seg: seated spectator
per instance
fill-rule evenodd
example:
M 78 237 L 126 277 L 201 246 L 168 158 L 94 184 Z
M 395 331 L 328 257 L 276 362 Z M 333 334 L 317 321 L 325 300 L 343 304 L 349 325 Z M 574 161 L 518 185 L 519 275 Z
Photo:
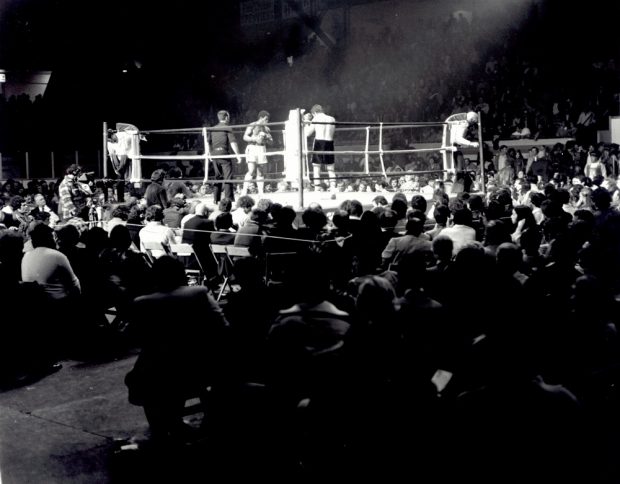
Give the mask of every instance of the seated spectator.
M 48 225 L 53 229 L 59 221 L 59 216 L 56 214 L 48 207 L 45 196 L 39 193 L 34 196 L 35 207 L 30 213 L 31 216 L 36 219 L 37 213 L 44 212 L 49 214 L 49 221 Z
M 173 231 L 162 223 L 164 216 L 162 208 L 157 205 L 152 205 L 147 208 L 145 216 L 146 222 L 146 226 L 139 231 L 140 247 L 141 252 L 146 253 L 146 249 L 144 245 L 147 242 L 155 242 L 162 245 L 162 250 L 155 250 L 151 251 L 154 258 L 160 257 L 166 253 L 165 248 L 169 249 L 171 244 L 175 243 L 175 236 Z
M 164 184 L 164 188 L 166 189 L 166 193 L 168 200 L 172 201 L 175 197 L 180 196 L 185 199 L 190 198 L 194 195 L 184 182 L 181 181 L 182 173 L 180 169 L 176 167 L 169 169 L 166 175 L 167 180 Z
M 475 242 L 476 238 L 476 231 L 470 226 L 472 222 L 472 215 L 470 210 L 464 207 L 454 210 L 451 222 L 448 227 L 442 230 L 439 234 L 450 238 L 453 242 L 453 252 L 455 256 L 462 247 L 471 242 Z
M 232 212 L 233 222 L 233 227 L 239 228 L 249 221 L 251 212 L 255 204 L 254 199 L 248 195 L 242 195 L 237 201 L 237 208 Z
M 251 213 L 248 221 L 239 228 L 235 237 L 234 244 L 235 246 L 248 247 L 250 254 L 254 256 L 259 256 L 265 253 L 262 244 L 262 235 L 266 234 L 264 226 L 267 222 L 267 212 L 259 209 L 254 209 Z
M 233 245 L 237 233 L 233 230 L 232 215 L 228 212 L 221 212 L 216 218 L 214 223 L 217 233 L 211 234 L 211 243 L 221 245 Z
M 416 250 L 431 250 L 431 245 L 427 238 L 422 237 L 424 222 L 419 218 L 412 218 L 407 221 L 406 230 L 406 235 L 390 239 L 387 245 L 381 254 L 384 269 L 387 269 L 391 265 L 397 266 L 401 257 Z
M 205 286 L 188 286 L 184 268 L 181 262 L 169 256 L 164 256 L 156 260 L 153 267 L 153 280 L 158 292 L 139 297 L 135 300 L 131 314 L 131 323 L 140 343 L 141 351 L 132 370 L 126 375 L 125 382 L 128 388 L 130 403 L 143 407 L 150 426 L 152 440 L 164 442 L 184 442 L 188 436 L 188 429 L 182 418 L 185 401 L 190 397 L 203 396 L 207 386 L 224 381 L 224 356 L 228 350 L 228 324 L 219 306 Z M 191 317 L 179 317 L 179 311 L 184 312 Z
M 233 204 L 232 200 L 225 198 L 223 200 L 222 198 L 218 204 L 218 208 L 215 211 L 211 213 L 209 217 L 211 220 L 215 220 L 215 218 L 221 213 L 225 213 L 223 212 L 230 213 L 232 210 L 232 204 Z
M 294 209 L 288 205 L 280 209 L 274 216 L 273 224 L 268 230 L 267 234 L 274 237 L 266 237 L 263 243 L 265 252 L 270 253 L 296 252 L 300 246 L 299 241 L 288 241 L 287 238 L 294 239 L 300 238 L 297 230 L 293 225 L 297 215 Z M 333 217 L 337 218 L 335 213 Z M 348 213 L 346 216 L 348 222 Z
M 181 226 L 181 221 L 185 215 L 187 215 L 186 203 L 184 199 L 180 198 L 174 198 L 170 200 L 170 206 L 163 211 L 164 215 L 163 224 L 168 227 L 172 229 L 179 229 Z

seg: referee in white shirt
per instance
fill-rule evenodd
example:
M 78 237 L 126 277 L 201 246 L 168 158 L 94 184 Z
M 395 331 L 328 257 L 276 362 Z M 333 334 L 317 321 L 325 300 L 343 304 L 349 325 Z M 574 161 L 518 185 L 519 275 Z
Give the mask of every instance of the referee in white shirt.
M 335 118 L 324 113 L 322 106 L 317 104 L 312 107 L 311 111 L 313 123 L 306 129 L 306 136 L 309 137 L 314 133 L 313 151 L 334 151 L 334 146 Z M 312 154 L 313 178 L 315 187 L 320 186 L 320 175 L 321 165 L 325 165 L 327 169 L 330 181 L 330 190 L 336 190 L 335 169 L 334 164 L 335 160 L 333 154 Z

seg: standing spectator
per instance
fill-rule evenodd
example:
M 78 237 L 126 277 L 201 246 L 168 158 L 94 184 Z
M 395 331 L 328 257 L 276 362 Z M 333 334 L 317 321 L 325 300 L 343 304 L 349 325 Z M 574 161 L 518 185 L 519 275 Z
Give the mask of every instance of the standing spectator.
M 63 221 L 78 216 L 86 204 L 86 198 L 93 194 L 88 192 L 84 184 L 78 183 L 78 178 L 82 172 L 81 168 L 77 164 L 72 164 L 66 169 L 65 176 L 59 186 L 60 204 L 60 216 Z

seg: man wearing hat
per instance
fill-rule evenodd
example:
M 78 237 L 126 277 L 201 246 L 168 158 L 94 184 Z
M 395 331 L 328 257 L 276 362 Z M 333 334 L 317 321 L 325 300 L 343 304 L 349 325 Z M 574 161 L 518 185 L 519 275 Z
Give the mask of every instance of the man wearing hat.
M 335 118 L 324 113 L 322 106 L 317 104 L 311 108 L 312 122 L 305 131 L 307 138 L 314 133 L 313 151 L 334 152 Z M 335 191 L 336 189 L 334 158 L 334 154 L 313 154 L 312 157 L 314 185 L 318 187 L 321 182 L 320 177 L 321 165 L 325 165 L 329 174 L 330 184 L 330 190 Z
M 147 187 L 145 194 L 145 198 L 147 202 L 147 207 L 154 205 L 158 205 L 163 209 L 168 207 L 169 203 L 166 190 L 163 186 L 163 183 L 165 176 L 164 170 L 158 169 L 151 174 L 151 179 L 152 183 Z
M 242 195 L 247 195 L 250 182 L 256 173 L 257 187 L 260 195 L 264 194 L 264 184 L 263 167 L 267 164 L 266 149 L 266 145 L 274 141 L 269 129 L 266 125 L 269 121 L 270 113 L 262 109 L 258 114 L 258 120 L 250 124 L 246 129 L 243 138 L 247 142 L 246 151 L 246 160 L 248 167 L 248 171 L 245 176 Z

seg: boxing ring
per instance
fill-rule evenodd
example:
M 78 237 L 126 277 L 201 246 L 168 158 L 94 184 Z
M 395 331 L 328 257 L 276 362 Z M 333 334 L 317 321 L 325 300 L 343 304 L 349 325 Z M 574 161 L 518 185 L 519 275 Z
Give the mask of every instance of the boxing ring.
M 329 183 L 333 186 L 340 180 L 364 180 L 380 178 L 388 181 L 391 177 L 418 176 L 441 173 L 444 180 L 457 173 L 453 161 L 453 153 L 459 149 L 452 140 L 453 123 L 448 120 L 441 122 L 390 123 L 386 122 L 344 122 L 324 123 L 304 121 L 302 109 L 290 110 L 288 121 L 266 123 L 277 143 L 265 153 L 268 159 L 276 159 L 282 162 L 283 169 L 271 173 L 265 178 L 251 180 L 252 184 L 259 181 L 271 184 L 286 185 L 287 189 L 263 193 L 267 197 L 281 204 L 294 205 L 296 200 L 299 209 L 313 202 L 329 205 L 354 196 L 365 204 L 381 193 L 373 192 L 356 192 L 332 190 L 327 193 L 310 190 L 311 183 L 316 181 L 312 177 L 312 155 L 335 155 L 335 177 L 322 172 L 318 183 Z M 144 130 L 134 133 L 131 157 L 132 167 L 131 183 L 142 183 L 151 179 L 141 175 L 153 171 L 146 168 L 144 161 L 165 162 L 200 162 L 204 168 L 204 179 L 191 179 L 203 184 L 230 183 L 234 185 L 248 183 L 248 179 L 236 178 L 225 180 L 215 180 L 210 177 L 209 172 L 217 159 L 232 159 L 234 165 L 237 158 L 245 159 L 247 155 L 243 149 L 243 143 L 238 141 L 240 154 L 212 155 L 209 140 L 209 131 L 221 130 L 221 126 L 192 128 Z M 439 146 L 428 148 L 389 149 L 386 145 L 386 139 L 393 131 L 438 130 Z M 193 154 L 157 154 L 143 149 L 144 136 L 148 137 L 147 147 L 154 137 L 194 137 L 197 148 Z M 419 156 L 421 154 L 438 154 L 442 162 L 441 169 L 425 170 L 393 171 L 386 169 L 386 159 L 399 155 Z M 335 128 L 335 151 L 316 151 L 309 148 L 309 140 L 305 132 L 310 124 L 333 124 Z M 339 171 L 338 167 L 343 157 L 358 157 L 364 168 L 359 171 Z M 103 176 L 108 177 L 108 144 L 110 132 L 107 123 L 103 123 Z M 346 143 L 338 140 L 349 135 L 357 136 L 358 146 L 363 145 L 364 149 L 336 149 Z M 483 161 L 481 113 L 477 113 L 478 119 L 478 157 Z M 250 124 L 227 126 L 240 138 Z M 481 191 L 485 192 L 484 162 L 480 162 Z M 371 171 L 371 162 L 380 169 Z M 262 194 L 251 194 L 260 198 Z

